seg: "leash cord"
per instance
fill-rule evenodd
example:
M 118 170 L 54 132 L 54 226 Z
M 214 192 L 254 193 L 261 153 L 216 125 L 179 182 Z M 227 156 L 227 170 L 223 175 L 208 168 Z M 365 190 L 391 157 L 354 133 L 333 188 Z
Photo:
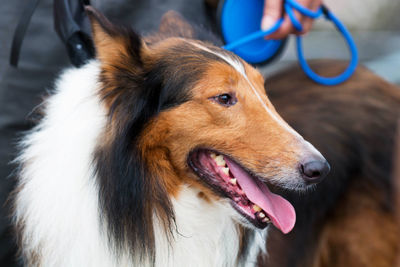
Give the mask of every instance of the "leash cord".
M 39 3 L 39 0 L 32 0 L 27 3 L 27 4 L 22 14 L 15 31 L 12 42 L 9 62 L 11 66 L 16 67 L 18 66 L 19 57 L 24 37 L 26 33 L 29 23 L 36 8 Z
M 288 15 L 295 29 L 300 32 L 303 30 L 301 23 L 297 19 L 293 11 L 296 10 L 300 13 L 311 18 L 316 19 L 324 15 L 325 19 L 331 21 L 337 30 L 341 33 L 347 44 L 351 55 L 350 62 L 345 71 L 337 76 L 333 77 L 324 77 L 317 74 L 310 68 L 304 56 L 302 45 L 302 36 L 296 36 L 297 49 L 297 53 L 300 66 L 308 77 L 318 83 L 329 86 L 340 84 L 352 76 L 358 64 L 358 52 L 354 41 L 350 33 L 337 17 L 324 5 L 322 5 L 315 11 L 305 8 L 294 0 L 286 0 L 284 6 L 285 11 Z M 281 18 L 270 28 L 266 30 L 260 30 L 224 46 L 223 48 L 230 51 L 234 51 L 234 49 L 244 44 L 263 37 L 272 33 L 279 29 L 284 19 Z

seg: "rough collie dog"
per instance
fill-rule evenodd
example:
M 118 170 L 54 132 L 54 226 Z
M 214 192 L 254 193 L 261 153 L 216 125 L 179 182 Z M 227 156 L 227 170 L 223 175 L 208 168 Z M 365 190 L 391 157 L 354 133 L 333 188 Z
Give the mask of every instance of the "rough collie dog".
M 383 80 L 365 68 L 359 67 L 352 78 L 341 86 L 325 87 L 309 81 L 298 67 L 293 67 L 270 78 L 266 87 L 269 98 L 283 118 L 297 131 L 308 140 L 325 156 L 332 166 L 330 174 L 309 193 L 300 197 L 287 191 L 284 196 L 294 205 L 297 215 L 296 225 L 289 235 L 283 235 L 273 229 L 267 235 L 268 256 L 261 265 L 271 267 L 393 267 L 400 254 L 400 222 L 396 214 L 400 207 L 395 204 L 400 195 L 400 190 L 394 190 L 400 181 L 392 179 L 394 141 L 398 121 L 400 117 L 400 88 Z M 334 75 L 345 68 L 345 63 L 336 61 L 316 62 L 312 67 L 326 75 Z M 395 178 L 400 179 L 400 171 Z
M 295 225 L 295 210 L 287 200 L 272 192 L 280 188 L 294 191 L 303 190 L 322 179 L 329 171 L 329 164 L 317 150 L 297 133 L 279 116 L 265 94 L 263 77 L 253 68 L 233 54 L 208 43 L 194 40 L 196 36 L 191 27 L 175 15 L 166 16 L 158 34 L 147 38 L 142 38 L 129 29 L 114 25 L 92 8 L 88 8 L 98 58 L 81 68 L 67 70 L 57 82 L 54 94 L 47 99 L 43 106 L 43 118 L 39 125 L 23 139 L 19 161 L 21 165 L 18 187 L 15 194 L 15 220 L 23 257 L 28 266 L 251 266 L 256 264 L 257 253 L 265 247 L 265 234 L 270 224 L 287 234 Z

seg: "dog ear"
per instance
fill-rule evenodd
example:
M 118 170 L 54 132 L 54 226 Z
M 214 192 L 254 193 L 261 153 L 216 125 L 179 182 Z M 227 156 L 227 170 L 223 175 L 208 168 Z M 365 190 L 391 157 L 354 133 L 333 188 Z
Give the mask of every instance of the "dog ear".
M 141 52 L 145 49 L 145 45 L 140 36 L 131 29 L 127 27 L 116 25 L 111 22 L 102 14 L 97 10 L 91 6 L 86 6 L 85 8 L 91 23 L 93 39 L 96 50 L 96 57 L 104 64 L 114 65 L 124 59 L 124 60 L 128 59 L 132 60 L 136 63 L 141 63 Z
M 152 42 L 156 42 L 164 39 L 170 37 L 179 37 L 204 41 L 212 43 L 217 46 L 221 46 L 223 44 L 221 40 L 209 30 L 201 26 L 192 25 L 181 15 L 177 12 L 171 10 L 164 14 L 161 20 L 158 32 L 154 35 L 147 38 L 147 41 Z
M 180 14 L 175 11 L 171 10 L 164 14 L 161 20 L 158 33 L 164 36 L 172 37 L 195 38 L 195 31 L 191 24 Z

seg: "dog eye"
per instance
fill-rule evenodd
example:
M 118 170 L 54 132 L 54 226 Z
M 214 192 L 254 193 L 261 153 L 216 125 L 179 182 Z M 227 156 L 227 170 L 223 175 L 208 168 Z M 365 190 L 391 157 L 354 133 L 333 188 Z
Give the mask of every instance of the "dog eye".
M 230 106 L 234 106 L 232 105 L 236 104 L 237 100 L 235 96 L 235 95 L 227 93 L 219 95 L 218 95 L 212 98 L 214 101 L 221 105 L 229 107 Z

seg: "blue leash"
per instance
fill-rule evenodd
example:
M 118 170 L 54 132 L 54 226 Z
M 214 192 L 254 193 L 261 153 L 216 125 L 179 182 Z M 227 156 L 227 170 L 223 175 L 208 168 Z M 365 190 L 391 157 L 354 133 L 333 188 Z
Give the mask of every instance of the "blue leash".
M 286 0 L 284 6 L 285 11 L 288 15 L 295 29 L 300 32 L 303 30 L 301 23 L 297 19 L 294 14 L 294 9 L 302 14 L 311 18 L 316 19 L 324 15 L 325 19 L 330 20 L 335 26 L 338 31 L 342 34 L 348 45 L 351 55 L 351 59 L 349 64 L 345 71 L 336 77 L 323 77 L 315 73 L 308 65 L 304 57 L 302 46 L 302 36 L 296 36 L 297 52 L 299 63 L 306 75 L 314 81 L 323 85 L 337 85 L 347 80 L 354 72 L 358 63 L 358 52 L 354 41 L 350 33 L 337 17 L 323 5 L 316 11 L 309 10 L 298 3 L 294 0 Z M 279 29 L 283 21 L 282 17 L 278 22 L 269 29 L 257 31 L 222 47 L 225 49 L 232 51 L 236 48 L 244 44 L 263 37 L 272 33 Z

